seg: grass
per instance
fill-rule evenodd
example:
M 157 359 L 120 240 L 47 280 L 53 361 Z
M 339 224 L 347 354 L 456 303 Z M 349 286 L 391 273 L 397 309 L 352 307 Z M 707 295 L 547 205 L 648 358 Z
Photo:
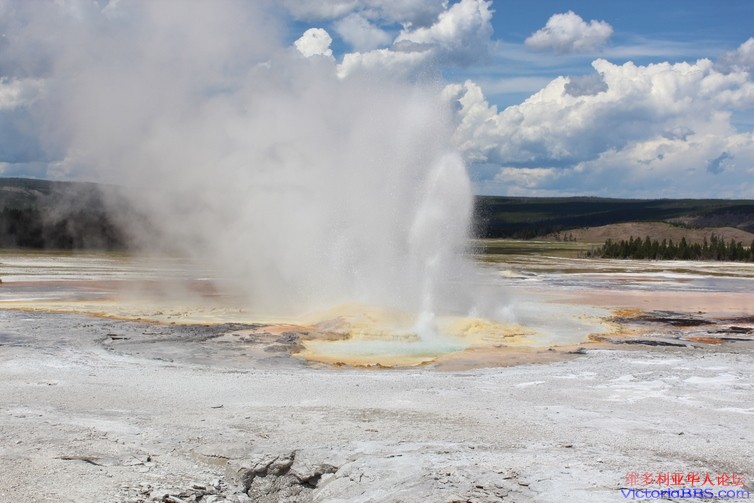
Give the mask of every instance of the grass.
M 485 256 L 512 255 L 543 255 L 570 258 L 576 258 L 580 256 L 585 252 L 602 244 L 600 243 L 590 243 L 554 241 L 518 240 L 506 239 L 475 239 L 473 242 L 473 247 L 478 254 Z

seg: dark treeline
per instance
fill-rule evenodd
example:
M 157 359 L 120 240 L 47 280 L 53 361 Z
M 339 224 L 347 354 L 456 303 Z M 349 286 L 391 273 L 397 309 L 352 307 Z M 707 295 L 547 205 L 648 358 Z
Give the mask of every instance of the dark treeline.
M 18 178 L 0 178 L 0 247 L 10 248 L 63 249 L 123 249 L 129 243 L 122 224 L 128 222 L 128 229 L 143 228 L 137 235 L 150 236 L 157 231 L 147 217 L 129 203 L 129 199 L 118 187 L 79 182 L 65 182 Z M 473 228 L 475 237 L 529 239 L 556 233 L 567 237 L 569 230 L 625 222 L 666 221 L 677 225 L 693 227 L 716 226 L 730 226 L 754 232 L 754 200 L 634 200 L 581 197 L 553 198 L 532 198 L 476 196 Z
M 65 250 L 88 249 L 122 249 L 126 247 L 126 241 L 124 235 L 108 218 L 104 212 L 79 209 L 59 216 L 47 215 L 35 208 L 23 208 L 19 209 L 6 207 L 0 213 L 0 247 L 7 248 L 54 249 Z
M 600 226 L 625 222 L 650 222 L 682 220 L 678 224 L 694 227 L 705 226 L 730 226 L 754 232 L 754 200 L 703 200 L 683 199 L 636 200 L 580 197 L 558 198 L 525 198 L 486 196 L 477 196 L 475 204 L 474 226 L 475 236 L 482 238 L 504 238 L 529 239 L 579 228 Z
M 66 182 L 19 178 L 0 178 L 0 248 L 15 248 L 61 250 L 114 250 L 127 248 L 128 239 L 122 227 L 113 219 L 112 204 L 119 202 L 118 193 L 110 186 L 81 182 Z M 128 208 L 125 203 L 117 205 L 118 214 L 124 214 Z
M 677 244 L 670 240 L 651 240 L 648 236 L 644 239 L 631 237 L 628 241 L 622 240 L 618 242 L 608 239 L 603 246 L 587 253 L 588 257 L 628 259 L 667 260 L 706 260 L 729 261 L 754 261 L 754 240 L 748 248 L 740 241 L 731 240 L 728 242 L 712 234 L 709 241 L 705 238 L 702 244 L 697 243 L 689 244 L 684 237 Z

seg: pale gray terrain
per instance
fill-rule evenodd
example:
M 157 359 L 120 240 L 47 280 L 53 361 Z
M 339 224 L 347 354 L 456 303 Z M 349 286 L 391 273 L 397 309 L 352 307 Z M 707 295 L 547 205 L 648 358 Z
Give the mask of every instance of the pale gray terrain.
M 287 340 L 258 340 L 242 349 L 222 334 L 239 327 L 170 327 L 71 315 L 0 310 L 0 502 L 260 501 L 265 502 L 496 502 L 625 501 L 620 488 L 642 487 L 626 485 L 629 472 L 738 473 L 752 490 L 751 446 L 754 439 L 754 344 L 746 341 L 688 347 L 589 350 L 565 362 L 452 372 L 422 368 L 371 370 L 308 365 L 286 353 Z

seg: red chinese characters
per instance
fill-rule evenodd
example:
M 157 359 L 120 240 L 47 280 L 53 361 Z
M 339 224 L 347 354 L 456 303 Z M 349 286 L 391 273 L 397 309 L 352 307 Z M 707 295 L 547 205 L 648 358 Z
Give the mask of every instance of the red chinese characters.
M 625 474 L 625 482 L 627 486 L 640 486 L 645 487 L 653 485 L 664 487 L 710 487 L 714 486 L 727 487 L 740 487 L 744 486 L 746 481 L 743 473 L 737 472 L 731 472 L 717 473 L 705 471 L 706 472 L 677 472 L 679 471 L 668 472 L 632 471 Z

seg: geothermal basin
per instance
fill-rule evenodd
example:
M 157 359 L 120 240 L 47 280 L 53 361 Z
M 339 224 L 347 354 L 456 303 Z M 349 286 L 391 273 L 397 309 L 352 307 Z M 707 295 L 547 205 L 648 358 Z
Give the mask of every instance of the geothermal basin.
M 547 252 L 547 243 L 542 243 L 538 252 L 480 255 L 481 273 L 474 288 L 498 306 L 495 320 L 469 313 L 409 312 L 405 310 L 348 302 L 295 314 L 257 309 L 223 277 L 187 258 L 137 257 L 120 254 L 2 254 L 2 287 L 0 291 L 0 307 L 30 312 L 71 313 L 161 325 L 250 325 L 235 332 L 240 340 L 261 334 L 286 334 L 298 342 L 291 350 L 291 357 L 340 366 L 399 366 L 428 365 L 440 367 L 462 360 L 467 367 L 505 365 L 511 355 L 536 361 L 545 351 L 567 353 L 587 344 L 613 342 L 632 344 L 631 338 L 650 332 L 654 338 L 677 337 L 683 345 L 683 317 L 706 320 L 710 323 L 689 320 L 688 328 L 725 324 L 748 324 L 753 308 L 754 266 L 750 264 L 621 261 L 573 258 Z M 648 313 L 657 312 L 652 330 L 646 330 Z
M 556 502 L 566 498 L 589 502 L 624 501 L 621 490 L 642 488 L 631 483 L 630 473 L 710 473 L 713 478 L 736 475 L 735 491 L 751 491 L 750 445 L 754 438 L 754 343 L 754 267 L 750 264 L 586 260 L 551 253 L 545 243 L 538 252 L 480 256 L 479 287 L 506 306 L 495 319 L 435 313 L 432 318 L 352 302 L 288 317 L 261 316 L 209 269 L 183 259 L 141 258 L 112 254 L 2 254 L 0 264 L 0 501 L 184 501 L 214 494 L 217 501 L 475 501 Z M 42 472 L 48 483 L 37 483 Z

